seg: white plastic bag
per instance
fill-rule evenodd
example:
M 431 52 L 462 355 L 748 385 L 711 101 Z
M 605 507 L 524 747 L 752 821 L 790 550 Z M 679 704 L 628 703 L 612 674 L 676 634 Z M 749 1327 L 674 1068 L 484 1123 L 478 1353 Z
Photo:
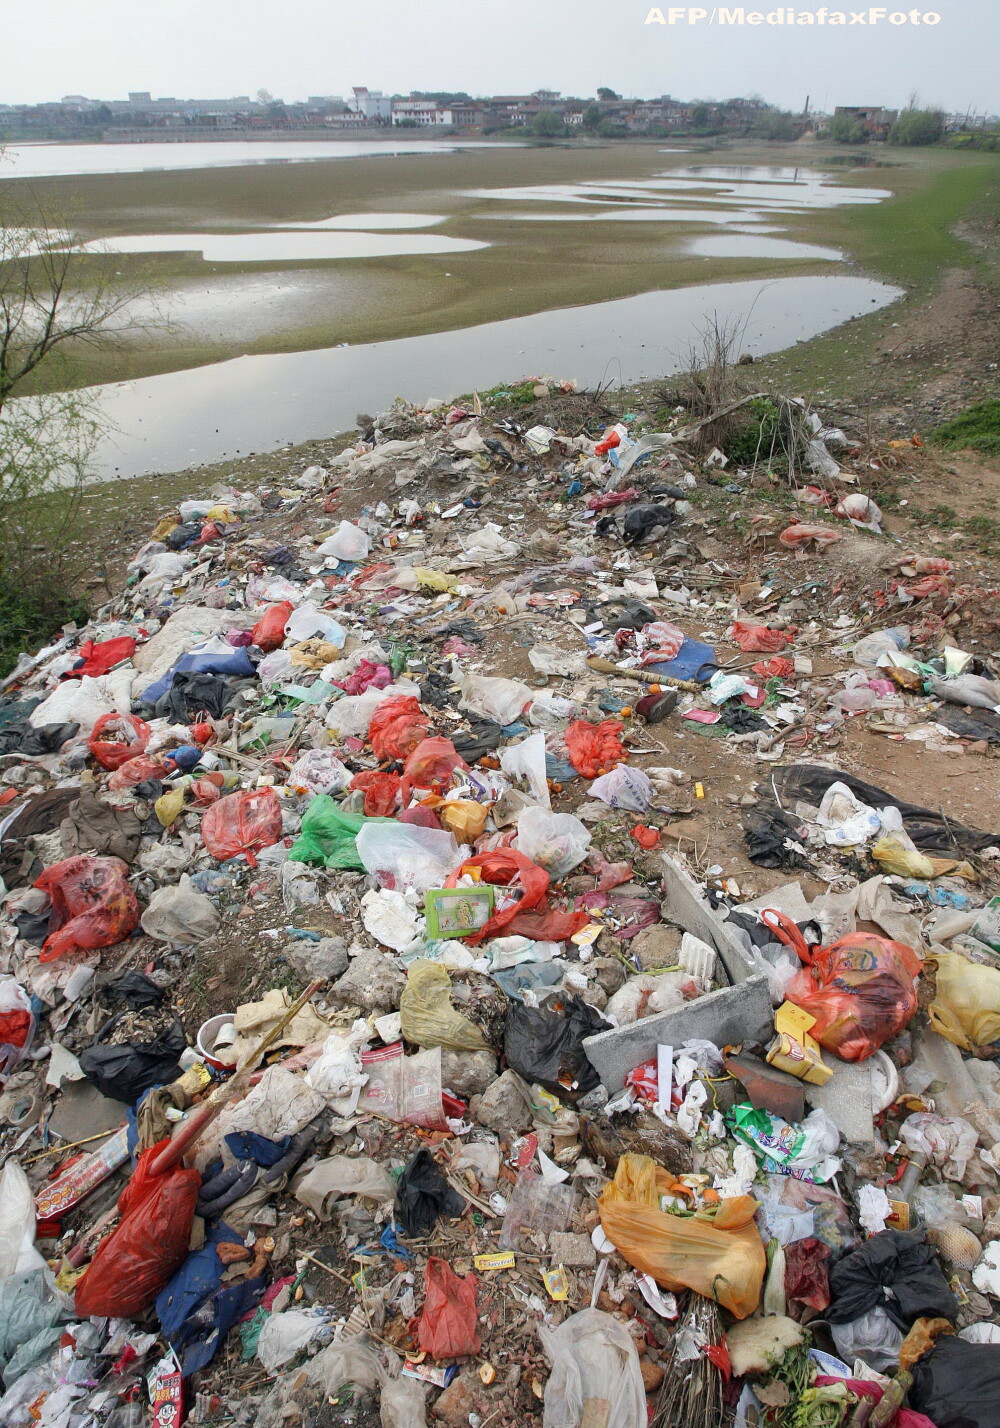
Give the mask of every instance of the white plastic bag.
M 382 887 L 400 891 L 411 889 L 419 893 L 441 886 L 450 872 L 454 871 L 468 854 L 468 849 L 461 847 L 450 832 L 392 821 L 384 822 L 371 821 L 362 826 L 356 837 L 356 847 L 365 869 L 377 877 Z
M 910 631 L 908 626 L 901 626 L 875 632 L 864 637 L 855 644 L 852 651 L 852 658 L 855 664 L 865 668 L 875 668 L 881 655 L 889 653 L 897 653 L 910 645 Z
M 293 664 L 291 655 L 288 650 L 280 648 L 267 654 L 257 666 L 257 677 L 266 690 L 270 690 L 286 682 L 293 681 L 301 672 Z
M 604 801 L 609 807 L 644 813 L 653 803 L 653 786 L 644 771 L 624 765 L 620 765 L 594 780 L 590 787 L 590 795 Z
M 7 1161 L 0 1175 L 0 1281 L 14 1274 L 23 1274 L 46 1267 L 44 1259 L 34 1248 L 35 1228 L 35 1212 L 34 1201 L 26 1174 L 18 1162 L 12 1158 Z
M 824 830 L 827 844 L 837 847 L 852 847 L 860 845 L 879 834 L 882 828 L 882 823 L 877 810 L 861 803 L 847 786 L 840 782 L 833 782 L 824 794 L 816 821 Z
M 462 693 L 460 707 L 503 726 L 516 722 L 524 707 L 534 699 L 533 691 L 520 681 L 503 678 L 469 674 L 461 677 L 459 682 Z
M 395 1183 L 384 1167 L 366 1156 L 352 1157 L 336 1154 L 312 1167 L 295 1187 L 295 1198 L 314 1211 L 320 1220 L 325 1222 L 330 1220 L 334 1201 L 348 1195 L 358 1195 L 383 1202 L 393 1200 L 397 1191 Z
M 610 1315 L 596 1309 L 586 1309 L 572 1315 L 554 1330 L 539 1323 L 538 1332 L 542 1348 L 553 1366 L 544 1393 L 543 1428 L 580 1428 L 587 1400 L 601 1400 L 609 1404 L 605 1422 L 617 1428 L 645 1428 L 647 1420 L 645 1392 L 638 1353 L 633 1339 L 623 1325 Z
M 408 951 L 414 944 L 422 942 L 418 928 L 418 913 L 415 894 L 411 893 L 406 894 L 390 889 L 371 889 L 361 899 L 362 916 L 365 928 L 379 943 L 401 953 Z
M 329 613 L 322 610 L 312 602 L 305 602 L 293 611 L 285 627 L 285 641 L 292 644 L 318 637 L 337 648 L 343 648 L 346 641 L 346 631 Z
M 155 892 L 141 918 L 142 929 L 148 935 L 171 946 L 193 946 L 204 942 L 216 932 L 220 919 L 220 915 L 209 897 L 193 888 L 189 874 L 181 874 L 178 884 L 161 887 Z
M 257 1357 L 267 1372 L 273 1374 L 313 1340 L 323 1325 L 325 1315 L 316 1309 L 304 1310 L 291 1308 L 282 1312 L 270 1314 L 263 1325 L 257 1343 Z
M 487 563 L 515 557 L 520 553 L 520 546 L 515 542 L 508 540 L 502 535 L 500 527 L 494 523 L 487 523 L 484 527 L 460 537 L 461 546 L 468 559 Z
M 359 527 L 346 520 L 342 520 L 338 528 L 318 547 L 317 555 L 357 563 L 367 557 L 371 547 L 369 536 Z
M 353 774 L 330 749 L 311 749 L 299 757 L 291 767 L 286 778 L 286 785 L 297 792 L 334 794 L 350 786 Z
M 360 1031 L 353 1031 L 348 1037 L 332 1032 L 326 1039 L 320 1056 L 306 1072 L 305 1082 L 327 1101 L 338 1116 L 347 1117 L 354 1114 L 362 1088 L 369 1078 L 362 1070 L 360 1051 L 366 1043 L 368 1036 L 367 1028 L 363 1022 Z
M 561 879 L 582 862 L 589 852 L 592 834 L 574 814 L 554 813 L 537 805 L 531 805 L 519 814 L 517 822 L 517 848 L 548 872 L 553 881 Z
M 537 802 L 545 808 L 550 808 L 550 798 L 545 769 L 545 735 L 540 732 L 502 750 L 500 756 L 501 769 L 517 784 L 525 788 Z
M 528 720 L 532 726 L 548 729 L 561 729 L 570 720 L 578 716 L 580 712 L 580 705 L 575 701 L 545 692 L 536 695 L 528 711 Z
M 976 1130 L 966 1120 L 929 1113 L 917 1112 L 908 1116 L 900 1126 L 900 1136 L 911 1151 L 927 1156 L 940 1168 L 947 1179 L 957 1181 L 963 1180 L 969 1159 L 976 1148 L 978 1138 Z

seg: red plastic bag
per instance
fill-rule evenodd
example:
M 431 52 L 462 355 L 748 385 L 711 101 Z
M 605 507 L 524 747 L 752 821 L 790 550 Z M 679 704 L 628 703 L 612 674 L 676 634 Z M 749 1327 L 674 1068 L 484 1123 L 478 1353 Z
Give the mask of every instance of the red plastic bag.
M 778 536 L 779 541 L 784 547 L 796 550 L 812 543 L 820 550 L 842 539 L 842 533 L 834 528 L 823 524 L 794 522 Z
M 817 1019 L 810 1032 L 822 1046 L 848 1062 L 865 1060 L 909 1022 L 918 1007 L 915 980 L 921 969 L 921 962 L 911 947 L 868 932 L 855 932 L 824 948 L 808 948 L 796 923 L 775 909 L 764 909 L 760 917 L 779 939 L 794 950 L 805 965 L 786 987 L 785 998 Z
M 752 667 L 752 672 L 757 674 L 759 678 L 765 681 L 772 678 L 789 679 L 794 673 L 794 663 L 783 656 L 775 656 L 769 660 L 756 663 Z
M 472 943 L 495 937 L 517 917 L 539 907 L 544 902 L 550 881 L 548 873 L 517 849 L 510 848 L 484 853 L 469 859 L 445 879 L 444 887 L 455 887 L 463 873 L 474 868 L 479 868 L 482 881 L 493 884 L 508 885 L 518 878 L 523 891 L 522 899 L 510 906 L 495 913 L 478 933 L 463 940 Z
M 398 816 L 397 822 L 430 828 L 440 829 L 442 825 L 438 816 L 432 809 L 423 807 L 417 804 L 411 808 L 403 810 Z
M 119 663 L 132 657 L 136 648 L 136 641 L 131 637 L 123 636 L 96 644 L 90 639 L 80 646 L 79 655 L 83 662 L 68 673 L 64 679 L 78 679 L 85 676 L 96 677 L 107 673 Z
M 127 880 L 127 866 L 120 858 L 77 855 L 46 868 L 34 885 L 49 894 L 58 928 L 48 934 L 40 954 L 40 961 L 47 962 L 78 950 L 91 950 L 113 945 L 131 934 L 139 924 L 140 911 L 136 898 Z
M 770 629 L 763 625 L 757 625 L 738 620 L 733 623 L 731 634 L 732 639 L 744 652 L 778 653 L 792 642 L 792 636 L 784 631 Z
M 369 729 L 369 738 L 376 756 L 379 760 L 392 759 L 405 759 L 427 735 L 429 727 L 415 696 L 394 696 L 381 702 L 374 710 Z
M 295 608 L 291 602 L 284 601 L 268 607 L 261 619 L 256 623 L 252 630 L 252 643 L 266 653 L 273 652 L 283 644 L 286 625 Z
M 627 758 L 627 753 L 619 738 L 623 728 L 622 721 L 606 720 L 597 725 L 576 718 L 566 728 L 565 741 L 570 761 L 577 772 L 589 780 L 608 772 Z
M 123 1219 L 101 1244 L 75 1289 L 75 1309 L 80 1318 L 92 1316 L 133 1318 L 147 1310 L 187 1256 L 194 1214 L 201 1183 L 199 1171 L 176 1165 L 159 1175 L 150 1175 L 149 1165 L 170 1141 L 164 1140 L 140 1154 L 137 1165 L 117 1203 Z
M 88 741 L 88 750 L 103 768 L 113 770 L 144 752 L 149 741 L 151 731 L 149 725 L 137 716 L 115 713 L 104 714 L 98 718 Z
M 637 824 L 630 830 L 632 838 L 645 849 L 650 850 L 658 845 L 660 841 L 660 834 L 658 830 L 642 824 Z
M 351 790 L 358 789 L 364 791 L 364 802 L 363 811 L 366 817 L 386 817 L 392 815 L 396 806 L 400 785 L 400 775 L 388 772 L 368 771 L 355 774 L 350 785 Z
M 189 790 L 191 796 L 190 807 L 195 808 L 207 808 L 220 800 L 224 784 L 222 774 L 217 772 L 211 772 L 194 779 Z
M 547 910 L 537 910 L 532 912 L 517 912 L 507 925 L 505 931 L 508 936 L 520 936 L 539 941 L 564 941 L 571 937 L 591 920 L 588 913 L 582 912 Z
M 431 737 L 422 739 L 406 760 L 400 791 L 403 807 L 407 806 L 415 789 L 429 793 L 441 794 L 448 786 L 455 770 L 468 771 L 468 766 L 457 752 L 452 742 L 444 737 Z
M 135 785 L 149 779 L 162 779 L 168 770 L 164 761 L 142 754 L 123 762 L 111 776 L 108 781 L 108 790 L 118 791 Z
M 806 1308 L 821 1312 L 829 1307 L 831 1300 L 828 1272 L 828 1262 L 831 1256 L 831 1249 L 824 1241 L 810 1237 L 786 1245 L 784 1285 L 790 1316 L 801 1321 Z
M 379 689 L 385 688 L 394 681 L 391 670 L 387 665 L 375 663 L 367 659 L 362 659 L 355 670 L 344 681 L 333 681 L 337 686 L 352 696 L 358 695 L 373 687 Z
M 425 1300 L 418 1328 L 419 1348 L 435 1359 L 450 1359 L 479 1354 L 481 1342 L 476 1330 L 477 1316 L 476 1294 L 477 1282 L 473 1273 L 461 1279 L 445 1260 L 433 1256 L 428 1259 L 425 1272 Z
M 208 808 L 202 819 L 201 831 L 204 844 L 212 856 L 223 862 L 244 853 L 251 868 L 256 866 L 255 854 L 263 848 L 277 843 L 282 835 L 282 819 L 279 799 L 272 788 L 262 788 L 235 793 L 221 799 Z

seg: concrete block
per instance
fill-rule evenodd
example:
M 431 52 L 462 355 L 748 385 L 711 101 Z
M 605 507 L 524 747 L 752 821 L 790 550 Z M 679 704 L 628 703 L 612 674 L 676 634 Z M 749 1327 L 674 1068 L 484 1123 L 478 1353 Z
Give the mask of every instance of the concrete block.
M 583 1047 L 609 1093 L 613 1095 L 622 1089 L 628 1072 L 655 1056 L 658 1044 L 679 1046 L 688 1039 L 707 1039 L 719 1046 L 748 1042 L 765 1042 L 773 1033 L 773 1013 L 766 978 L 760 974 L 747 977 L 737 985 L 717 990 L 674 1010 L 647 1017 L 632 1024 L 584 1038 Z M 691 928 L 698 936 L 706 936 L 700 928 Z
M 842 1062 L 829 1053 L 823 1058 L 833 1069 L 833 1075 L 823 1087 L 803 1082 L 807 1108 L 824 1110 L 838 1127 L 845 1141 L 852 1144 L 863 1144 L 872 1142 L 874 1135 L 871 1070 L 869 1062 L 852 1063 Z
M 715 948 L 729 980 L 734 986 L 755 974 L 754 964 L 725 923 L 704 900 L 700 889 L 682 866 L 668 854 L 662 856 L 664 896 L 671 920 Z M 743 1036 L 731 1040 L 744 1040 Z

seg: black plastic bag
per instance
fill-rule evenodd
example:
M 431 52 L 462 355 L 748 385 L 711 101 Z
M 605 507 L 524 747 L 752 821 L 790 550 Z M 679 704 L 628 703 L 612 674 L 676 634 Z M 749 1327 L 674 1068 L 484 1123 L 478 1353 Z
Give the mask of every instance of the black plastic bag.
M 914 1382 L 907 1405 L 931 1419 L 937 1428 L 1000 1428 L 1000 1345 L 968 1343 L 956 1337 L 941 1337 L 928 1355 L 912 1368 Z
M 430 1234 L 440 1216 L 457 1217 L 464 1212 L 466 1205 L 464 1198 L 450 1186 L 438 1168 L 430 1152 L 425 1148 L 417 1151 L 406 1166 L 398 1183 L 394 1214 L 396 1220 L 408 1238 L 424 1238 Z
M 578 996 L 566 998 L 563 1012 L 530 1008 L 520 1003 L 511 1004 L 506 1024 L 504 1048 L 507 1065 L 529 1082 L 538 1082 L 564 1100 L 575 1101 L 599 1085 L 599 1075 L 591 1064 L 582 1045 L 583 1038 L 612 1028 L 598 1012 Z
M 783 849 L 785 839 L 799 841 L 802 822 L 788 811 L 799 801 L 818 807 L 828 787 L 835 782 L 842 782 L 863 803 L 877 808 L 892 804 L 899 809 L 905 830 L 921 852 L 949 856 L 968 856 L 998 841 L 1000 833 L 982 831 L 961 825 L 930 809 L 909 803 L 838 769 L 804 764 L 775 768 L 768 780 L 759 786 L 760 801 L 744 815 L 745 838 L 750 859 L 759 866 L 773 868 L 799 865 L 795 854 Z
M 883 1308 L 891 1320 L 906 1333 L 918 1317 L 941 1317 L 954 1321 L 958 1306 L 931 1246 L 926 1243 L 922 1231 L 905 1233 L 886 1231 L 874 1235 L 830 1268 L 831 1305 L 825 1317 L 833 1324 L 851 1323 L 877 1306 Z
M 135 1015 L 130 1011 L 123 1011 L 111 1019 L 92 1046 L 83 1051 L 79 1058 L 81 1068 L 89 1081 L 104 1095 L 134 1107 L 142 1094 L 153 1086 L 170 1084 L 182 1075 L 178 1059 L 188 1043 L 180 1020 L 175 1018 L 150 1040 L 113 1043 L 107 1039 L 120 1027 L 124 1017 Z

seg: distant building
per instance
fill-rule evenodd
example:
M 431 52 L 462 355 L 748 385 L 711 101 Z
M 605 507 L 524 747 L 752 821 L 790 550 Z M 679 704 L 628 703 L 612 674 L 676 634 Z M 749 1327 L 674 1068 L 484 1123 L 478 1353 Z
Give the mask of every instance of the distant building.
M 354 86 L 348 102 L 349 108 L 374 123 L 390 123 L 392 119 L 392 98 L 379 91 L 370 91 L 366 86 Z
M 452 108 L 440 106 L 433 101 L 417 100 L 393 100 L 391 104 L 391 117 L 393 125 L 414 123 L 422 127 L 432 127 L 451 126 L 454 122 Z
M 880 106 L 836 106 L 834 117 L 844 117 L 862 124 L 867 136 L 876 139 L 887 139 L 891 129 L 897 118 L 897 111 L 889 111 Z

